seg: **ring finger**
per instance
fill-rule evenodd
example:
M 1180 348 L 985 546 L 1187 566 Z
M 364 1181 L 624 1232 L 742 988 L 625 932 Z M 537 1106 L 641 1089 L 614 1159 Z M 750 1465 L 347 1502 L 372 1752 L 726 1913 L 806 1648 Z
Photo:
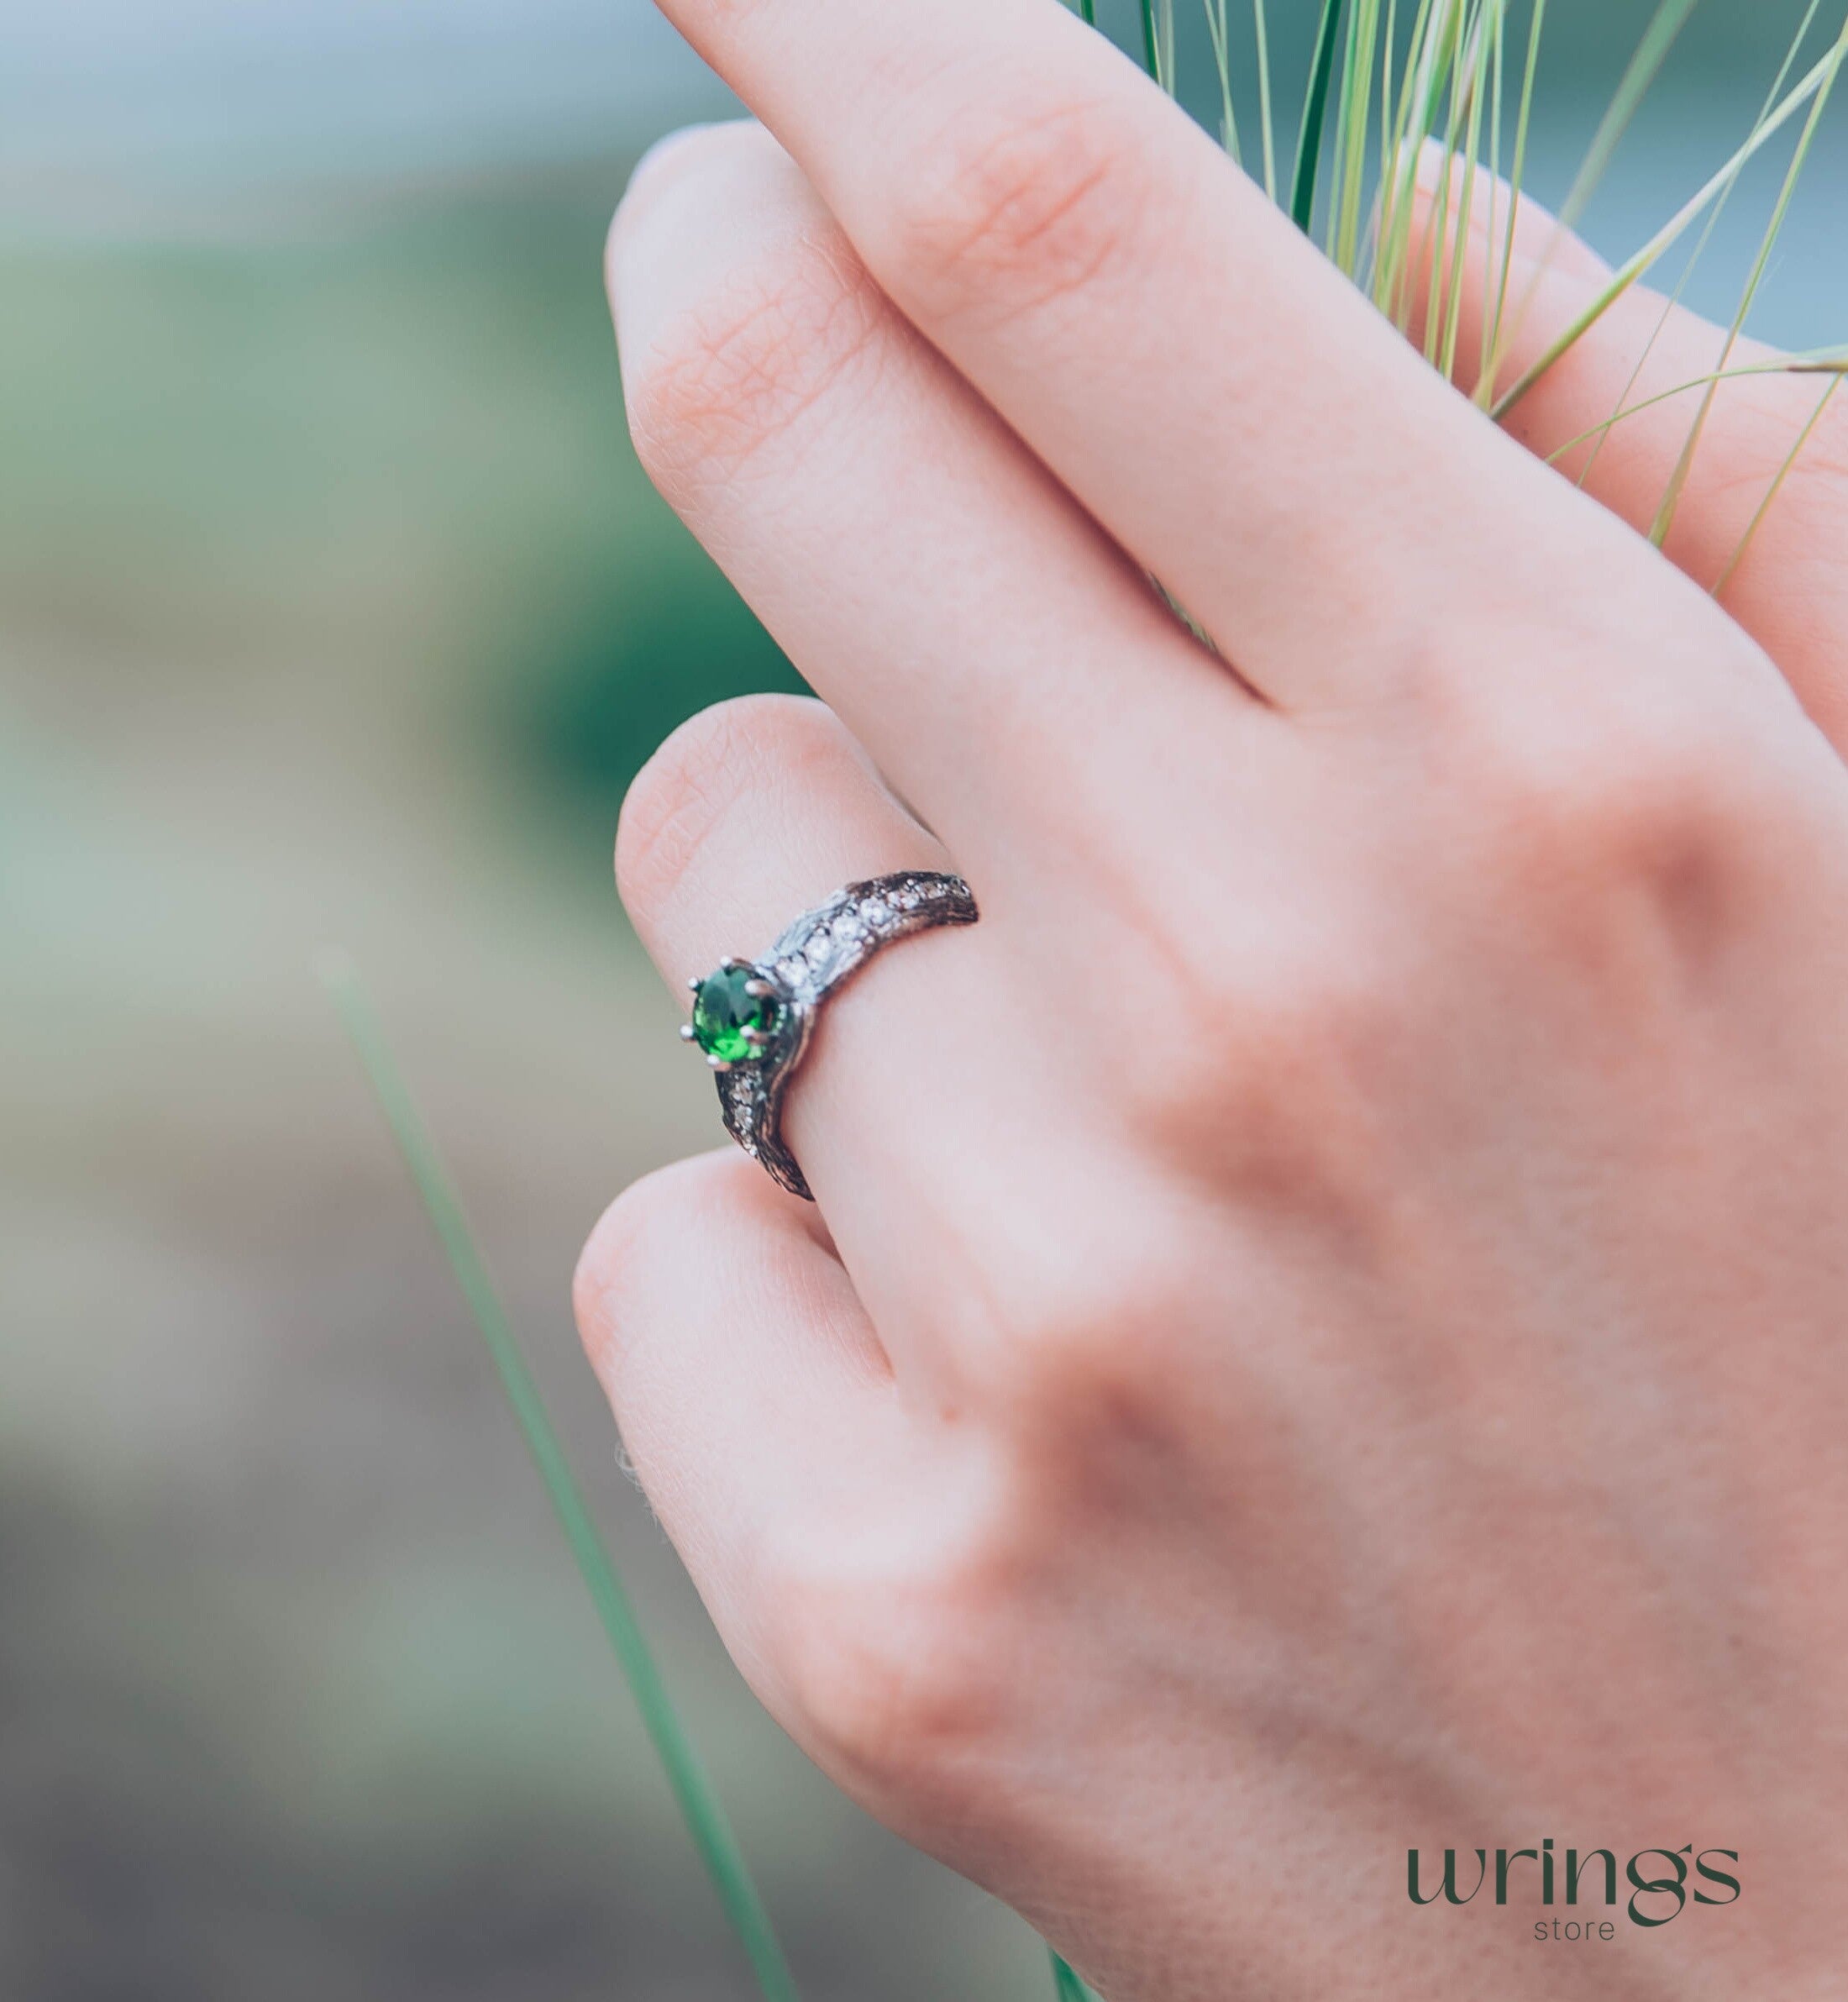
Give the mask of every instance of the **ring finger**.
M 822 1005 L 811 1043 L 784 1101 L 780 1132 L 812 1187 L 848 1271 L 898 1363 L 917 1345 L 908 1334 L 916 1303 L 930 1297 L 928 1264 L 958 1225 L 942 1212 L 953 1158 L 958 1204 L 996 1209 L 1005 1199 L 1005 1140 L 1025 1066 L 1004 1060 L 992 1001 L 999 977 L 995 930 L 977 927 L 895 941 Z M 790 922 L 849 882 L 902 870 L 943 870 L 949 858 L 886 789 L 842 724 L 818 701 L 757 696 L 704 712 L 669 740 L 630 789 L 617 840 L 617 872 L 625 904 L 664 979 L 680 991 L 727 955 L 757 958 Z

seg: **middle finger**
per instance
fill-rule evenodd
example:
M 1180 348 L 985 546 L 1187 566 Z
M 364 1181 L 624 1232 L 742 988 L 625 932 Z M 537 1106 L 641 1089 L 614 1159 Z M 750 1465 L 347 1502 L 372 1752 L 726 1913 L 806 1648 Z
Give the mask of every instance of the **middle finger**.
M 1057 843 L 1058 822 L 1115 793 L 1138 758 L 1171 758 L 1173 746 L 1262 719 L 1262 711 L 1161 607 L 1142 575 L 872 286 L 801 174 L 762 129 L 741 123 L 677 139 L 638 175 L 612 236 L 611 280 L 633 429 L 649 473 L 896 789 L 994 891 L 998 854 L 1012 872 Z
M 1165 95 L 1057 0 L 932 0 L 929 6 L 867 6 L 860 0 L 662 0 L 667 12 L 798 159 L 879 283 L 1114 536 L 1179 596 L 1247 678 L 1285 707 L 1347 707 L 1427 666 L 1436 612 L 1543 616 L 1557 607 L 1562 568 L 1586 598 L 1623 596 L 1653 574 L 1636 538 L 1529 460 L 1408 349 L 1359 292 Z

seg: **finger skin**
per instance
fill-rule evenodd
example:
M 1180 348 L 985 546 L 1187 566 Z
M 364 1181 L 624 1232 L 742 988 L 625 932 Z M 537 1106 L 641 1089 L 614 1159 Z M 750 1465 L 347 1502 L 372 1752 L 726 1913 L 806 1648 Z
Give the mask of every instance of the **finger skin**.
M 652 476 L 892 782 L 990 886 L 1047 794 L 1091 765 L 1105 791 L 1116 786 L 1126 737 L 1158 744 L 1244 707 L 1233 680 L 1181 631 L 1141 576 L 879 293 L 794 165 L 761 128 L 743 123 L 682 136 L 639 169 L 612 234 L 608 266 L 633 432 Z
M 1726 578 L 1721 602 L 1780 665 L 1812 716 L 1839 747 L 1848 745 L 1848 667 L 1838 637 L 1848 617 L 1848 396 L 1830 394 L 1834 378 L 1765 373 L 1719 384 L 1665 547 L 1669 558 L 1705 589 Z M 1550 461 L 1641 533 L 1651 530 L 1707 392 L 1702 379 L 1719 367 L 1746 368 L 1776 360 L 1777 351 L 1745 338 L 1727 347 L 1726 331 L 1641 286 L 1618 301 L 1510 412 L 1504 428 L 1537 456 Z M 1536 204 L 1524 199 L 1508 293 L 1510 338 L 1498 381 L 1515 382 L 1604 291 L 1609 268 Z M 1491 253 L 1483 203 L 1478 202 L 1464 275 L 1459 355 L 1470 363 L 1479 355 Z M 1735 567 L 1735 560 L 1785 461 L 1826 396 L 1830 405 Z M 1684 385 L 1695 386 L 1618 423 L 1605 436 L 1572 444 L 1614 415 Z M 1462 386 L 1475 388 L 1473 366 L 1464 369 Z
M 685 1003 L 689 985 L 729 955 L 756 959 L 801 912 L 821 904 L 847 883 L 903 869 L 946 869 L 951 859 L 890 794 L 838 720 L 815 700 L 761 695 L 715 706 L 680 727 L 638 775 L 624 803 L 616 853 L 619 891 L 638 931 L 670 987 Z M 850 990 L 830 999 L 783 1104 L 783 1132 L 858 1270 L 875 1257 L 892 1196 L 887 1127 L 891 1102 L 879 1053 L 902 1034 L 905 1016 L 928 1020 L 945 1013 L 954 971 L 937 938 L 906 939 L 856 975 Z M 692 1048 L 679 1053 L 683 1063 L 700 1060 Z
M 822 1506 L 761 1508 L 701 1467 L 684 1475 L 693 1563 L 743 1582 L 721 1616 L 771 1705 L 874 1810 L 1011 1901 L 1124 2002 L 1337 2002 L 1494 1995 L 1506 2002 L 1717 2002 L 1835 1994 L 1841 1933 L 1816 1856 L 1840 1820 L 1848 1379 L 1841 1368 L 1848 812 L 1839 765 L 1756 649 L 1629 528 L 1530 461 L 1444 391 L 1475 442 L 1399 465 L 1398 487 L 1364 519 L 1389 558 L 1429 539 L 1399 575 L 1356 535 L 1355 573 L 1389 586 L 1342 633 L 1348 711 L 1252 714 L 1264 756 L 1229 779 L 1204 734 L 1174 734 L 1168 765 L 1131 760 L 1083 834 L 1087 889 L 1026 940 L 1033 904 L 1005 872 L 982 925 L 885 955 L 830 1014 L 837 1075 L 857 1035 L 882 1117 L 836 1128 L 866 1150 L 828 1220 L 873 1203 L 902 1225 L 855 1291 L 906 1389 L 906 1318 L 963 1358 L 899 1428 L 868 1418 L 868 1476 L 795 1479 Z M 1547 1830 L 1629 1855 L 1711 1841 L 1751 1857 L 1745 1900 L 1562 1963 L 1485 1897 L 1466 1914 L 1407 1904 L 1406 1850 L 1530 1842 Z M 700 1400 L 754 1317 L 694 1269 L 708 1248 L 667 1222 L 655 1280 L 609 1311 L 676 1389 L 656 1454 L 725 1451 L 763 1380 L 748 1361 L 708 1446 Z M 701 17 L 741 36 L 791 24 L 846 126 L 891 78 L 872 63 L 829 78 L 830 26 L 921 34 L 921 11 L 737 0 Z M 1515 481 L 1520 549 L 1479 535 L 1467 575 L 1451 560 L 1499 504 L 1470 486 L 1471 450 Z M 1257 470 L 1341 486 L 1355 420 L 1323 402 L 1301 465 Z M 1448 700 L 1348 717 L 1356 696 L 1423 672 Z M 1020 840 L 1076 847 L 1058 793 L 1028 790 Z M 1312 620 L 1351 587 L 1340 563 L 1304 590 L 1303 661 L 1327 674 Z M 879 1014 L 933 954 L 940 1006 Z M 678 1376 L 670 1344 L 691 1320 L 698 1375 Z M 1212 481 L 1237 491 L 1253 469 L 1218 455 Z M 801 1443 L 837 1468 L 832 1419 Z M 802 588 L 827 590 L 827 549 L 815 549 Z M 1126 492 L 1142 460 L 1119 433 Z
M 978 926 L 907 937 L 879 954 L 825 1004 L 782 1107 L 783 1133 L 801 1164 L 848 1269 L 875 1314 L 890 1353 L 927 1386 L 948 1368 L 932 1316 L 919 1312 L 932 1258 L 932 1219 L 942 1206 L 977 1200 L 970 1156 L 987 1155 L 991 1175 L 1005 1178 L 998 1134 L 1016 1127 L 1022 1067 L 1005 1012 L 994 1006 L 1006 922 L 987 910 Z M 730 954 L 755 958 L 792 920 L 849 882 L 899 869 L 960 867 L 893 799 L 838 720 L 814 700 L 764 695 L 722 704 L 684 724 L 643 770 L 625 803 L 617 851 L 622 898 L 654 959 L 684 1003 L 688 983 Z M 698 1053 L 664 1045 L 664 1059 L 699 1067 Z
M 624 906 L 671 990 L 684 996 L 689 980 L 711 969 L 727 954 L 755 958 L 802 911 L 821 904 L 848 882 L 901 869 L 945 869 L 947 854 L 890 794 L 839 721 L 818 701 L 762 694 L 718 704 L 689 720 L 655 752 L 626 796 L 617 839 L 617 876 Z
M 1127 549 L 1174 591 L 1247 678 L 1286 707 L 1388 695 L 1431 654 L 1432 607 L 1469 603 L 1492 575 L 1498 604 L 1545 611 L 1564 560 L 1591 586 L 1655 581 L 1630 539 L 1557 482 L 1550 483 L 1392 337 L 1377 313 L 1166 97 L 1053 0 L 942 0 L 927 8 L 864 7 L 853 0 L 667 0 L 667 12 L 790 149 L 881 286 Z
M 785 1656 L 775 1581 L 795 1576 L 805 1545 L 844 1511 L 872 1511 L 911 1461 L 908 1423 L 893 1394 L 889 1363 L 811 1206 L 784 1194 L 734 1148 L 663 1169 L 633 1186 L 606 1211 L 586 1243 L 574 1280 L 574 1305 L 585 1352 L 611 1402 L 629 1460 L 732 1652 L 766 1700 L 787 1716 L 788 1696 L 775 1665 Z

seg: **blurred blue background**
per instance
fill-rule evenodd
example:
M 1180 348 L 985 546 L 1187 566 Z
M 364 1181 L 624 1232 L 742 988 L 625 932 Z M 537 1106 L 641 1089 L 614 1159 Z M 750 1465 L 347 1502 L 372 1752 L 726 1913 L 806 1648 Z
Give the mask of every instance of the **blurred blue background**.
M 577 1244 L 603 1201 L 643 1168 L 712 1138 L 708 1090 L 614 904 L 607 850 L 622 786 L 662 733 L 704 702 L 794 674 L 648 490 L 627 449 L 597 269 L 605 219 L 642 145 L 728 102 L 642 0 L 69 0 L 8 13 L 0 78 L 0 1994 L 27 2002 L 720 2002 L 748 1994 L 490 1376 L 308 967 L 320 945 L 349 947 L 370 979 L 816 1999 L 1039 1995 L 1043 1963 L 1012 1921 L 849 1811 L 753 1710 L 613 1457 L 611 1428 L 570 1329 L 566 1290 Z M 1705 0 L 1592 212 L 1589 234 L 1621 253 L 1658 224 L 1743 135 L 1800 8 Z M 1848 337 L 1847 147 L 1831 122 L 1755 323 L 1793 346 Z M 1563 0 L 1541 86 L 1536 190 L 1560 195 L 1649 9 Z M 1732 208 L 1690 296 L 1728 313 L 1772 192 L 1760 173 Z M 1282 76 L 1299 75 L 1310 0 L 1273 0 Z M 1205 43 L 1184 4 L 1187 75 L 1205 87 Z

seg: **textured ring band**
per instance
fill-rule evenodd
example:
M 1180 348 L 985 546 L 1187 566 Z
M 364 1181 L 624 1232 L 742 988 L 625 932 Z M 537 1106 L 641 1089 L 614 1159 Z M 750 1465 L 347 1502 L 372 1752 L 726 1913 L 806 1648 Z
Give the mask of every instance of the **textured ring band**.
M 780 1134 L 780 1108 L 786 1086 L 805 1054 L 819 1006 L 884 946 L 921 931 L 978 922 L 979 910 L 968 885 L 960 877 L 934 872 L 906 870 L 853 884 L 790 924 L 761 960 L 728 959 L 713 973 L 690 982 L 694 996 L 692 1020 L 681 1029 L 682 1038 L 699 1044 L 716 1073 L 723 1122 L 735 1140 L 785 1189 L 812 1201 L 812 1192 Z

